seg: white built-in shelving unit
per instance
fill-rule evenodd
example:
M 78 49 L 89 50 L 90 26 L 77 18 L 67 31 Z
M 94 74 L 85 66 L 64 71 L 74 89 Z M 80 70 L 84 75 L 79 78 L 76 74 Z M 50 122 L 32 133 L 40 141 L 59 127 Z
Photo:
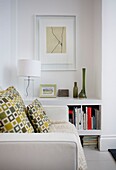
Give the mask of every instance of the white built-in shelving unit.
M 68 97 L 57 97 L 55 98 L 38 98 L 38 99 L 42 104 L 43 105 L 49 105 L 64 106 L 96 106 L 94 105 L 100 106 L 100 109 L 102 105 L 102 101 L 99 99 L 87 99 L 89 98 L 85 99 L 72 98 Z M 80 136 L 91 135 L 95 135 L 100 136 L 101 134 L 101 129 L 98 130 L 98 129 L 94 130 L 78 130 L 78 132 Z M 25 99 L 25 104 L 29 104 L 35 99 L 33 98 L 31 99 Z

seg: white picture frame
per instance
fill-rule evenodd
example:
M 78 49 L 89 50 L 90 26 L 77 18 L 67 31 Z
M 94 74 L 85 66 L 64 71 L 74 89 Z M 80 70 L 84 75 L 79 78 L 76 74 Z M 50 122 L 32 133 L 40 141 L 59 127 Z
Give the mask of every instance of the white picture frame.
M 36 15 L 35 18 L 35 58 L 40 60 L 42 64 L 42 69 L 43 71 L 50 70 L 76 70 L 76 16 L 56 16 Z M 52 43 L 54 47 L 51 47 L 51 49 L 55 49 L 55 47 L 60 47 L 64 39 L 64 41 L 65 47 L 64 52 L 60 52 L 59 48 L 58 51 L 50 52 L 50 47 L 47 45 L 53 46 L 51 45 Z M 65 33 L 64 38 L 61 43 L 61 36 L 64 28 L 65 29 Z M 50 33 L 49 34 L 48 30 L 54 30 L 54 32 Z M 51 39 L 50 40 L 50 41 L 47 40 Z M 59 44 L 57 43 L 60 42 Z

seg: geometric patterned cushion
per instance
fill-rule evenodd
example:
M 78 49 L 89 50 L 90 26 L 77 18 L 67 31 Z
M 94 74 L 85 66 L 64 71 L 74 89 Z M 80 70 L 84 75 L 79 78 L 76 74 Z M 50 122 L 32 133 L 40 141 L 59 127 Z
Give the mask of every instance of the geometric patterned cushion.
M 4 92 L 5 91 L 0 91 L 0 95 L 2 95 Z
M 43 132 L 45 133 L 49 131 L 49 127 L 51 124 L 50 120 L 49 119 L 44 110 L 44 109 L 41 104 L 38 100 L 39 99 L 35 99 L 32 103 L 33 104 L 28 105 L 27 108 L 27 114 L 30 120 L 30 121 L 32 124 L 36 133 L 40 133 Z
M 2 88 L 0 86 L 0 94 L 4 93 L 3 92 Z
M 26 114 L 26 111 L 24 103 L 20 95 L 17 90 L 13 87 L 9 87 L 8 89 L 4 90 L 4 91 L 0 96 L 0 133 L 33 133 L 34 131 L 34 130 Z

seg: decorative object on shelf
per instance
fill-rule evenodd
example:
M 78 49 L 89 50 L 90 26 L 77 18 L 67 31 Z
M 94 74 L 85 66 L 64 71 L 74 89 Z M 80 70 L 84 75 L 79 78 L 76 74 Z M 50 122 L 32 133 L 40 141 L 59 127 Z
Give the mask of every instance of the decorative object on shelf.
M 69 97 L 69 90 L 67 89 L 59 89 L 58 92 L 58 97 Z
M 18 75 L 24 77 L 26 77 L 26 79 L 24 79 L 25 94 L 24 96 L 29 98 L 30 97 L 34 97 L 34 78 L 36 77 L 40 77 L 41 73 L 41 64 L 39 60 L 24 59 L 20 59 L 19 61 L 18 59 Z
M 82 68 L 82 88 L 79 94 L 79 98 L 87 98 L 86 94 L 85 85 L 85 80 L 86 72 L 86 68 Z
M 73 98 L 77 98 L 78 96 L 78 89 L 77 82 L 74 82 L 73 93 Z
M 43 98 L 52 98 L 56 97 L 56 84 L 40 84 L 40 97 Z
M 35 58 L 40 59 L 41 61 L 42 66 L 42 70 L 76 70 L 76 23 L 76 16 L 64 15 L 35 15 Z

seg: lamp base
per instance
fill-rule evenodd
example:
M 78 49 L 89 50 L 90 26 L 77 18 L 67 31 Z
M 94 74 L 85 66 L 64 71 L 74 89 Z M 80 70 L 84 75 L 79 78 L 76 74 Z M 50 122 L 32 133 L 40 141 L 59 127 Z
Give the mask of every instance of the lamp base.
M 34 80 L 29 78 L 25 79 L 24 80 L 24 97 L 27 98 L 33 98 L 34 96 Z

